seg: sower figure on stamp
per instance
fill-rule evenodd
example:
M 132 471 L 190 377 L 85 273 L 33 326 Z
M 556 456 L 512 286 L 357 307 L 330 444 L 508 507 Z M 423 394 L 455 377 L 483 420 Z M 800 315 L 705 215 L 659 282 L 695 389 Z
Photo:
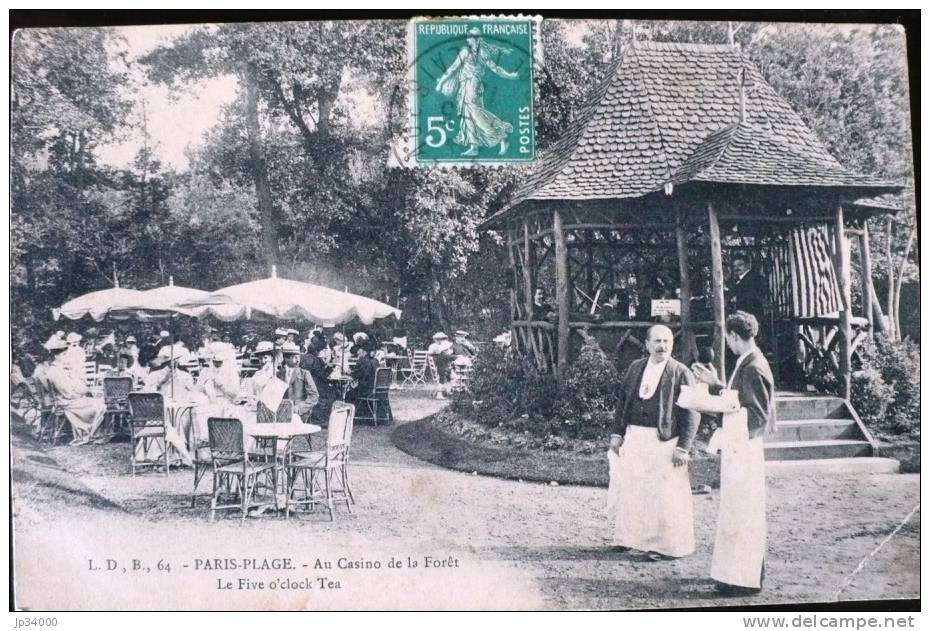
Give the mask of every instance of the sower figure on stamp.
M 460 50 L 455 60 L 437 81 L 436 90 L 448 97 L 454 96 L 458 114 L 460 118 L 460 128 L 453 142 L 467 147 L 462 156 L 478 156 L 478 147 L 491 147 L 500 143 L 500 156 L 507 152 L 509 135 L 513 132 L 513 125 L 492 113 L 484 105 L 484 88 L 481 79 L 485 67 L 504 79 L 514 80 L 518 78 L 518 73 L 505 70 L 492 60 L 492 55 L 497 53 L 506 54 L 511 50 L 483 41 L 481 29 L 473 28 L 468 31 L 467 45 Z
M 646 343 L 649 357 L 633 361 L 621 380 L 610 447 L 619 457 L 617 472 L 620 482 L 617 494 L 613 542 L 617 548 L 646 551 L 649 559 L 655 561 L 690 555 L 695 549 L 692 496 L 688 466 L 692 444 L 698 428 L 700 414 L 675 405 L 682 385 L 695 382 L 689 368 L 671 357 L 673 335 L 670 329 L 660 324 L 648 329 Z
M 719 591 L 727 595 L 739 595 L 758 592 L 762 587 L 766 546 L 765 481 L 763 435 L 774 428 L 774 382 L 768 362 L 755 343 L 759 323 L 753 315 L 742 311 L 738 311 L 727 318 L 725 325 L 727 346 L 739 357 L 728 387 L 737 391 L 741 410 L 737 413 L 724 416 L 722 427 L 711 440 L 708 451 L 721 451 L 721 496 L 711 573 Z M 693 367 L 697 379 L 709 384 L 711 393 L 717 394 L 724 386 L 713 369 L 696 363 Z

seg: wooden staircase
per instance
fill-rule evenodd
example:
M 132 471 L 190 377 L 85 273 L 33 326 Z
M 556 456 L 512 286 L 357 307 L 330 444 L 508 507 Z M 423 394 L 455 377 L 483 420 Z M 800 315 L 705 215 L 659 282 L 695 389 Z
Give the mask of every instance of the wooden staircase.
M 770 461 L 827 459 L 869 457 L 877 454 L 877 445 L 850 404 L 841 397 L 800 393 L 777 392 L 776 397 L 776 427 L 773 433 L 765 437 L 765 458 Z

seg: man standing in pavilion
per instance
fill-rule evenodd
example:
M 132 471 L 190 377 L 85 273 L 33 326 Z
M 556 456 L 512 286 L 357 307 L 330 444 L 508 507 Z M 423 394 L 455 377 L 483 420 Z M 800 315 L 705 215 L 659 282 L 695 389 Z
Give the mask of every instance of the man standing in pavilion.
M 616 469 L 620 481 L 615 503 L 616 511 L 613 538 L 614 546 L 623 550 L 632 549 L 644 551 L 653 562 L 690 555 L 695 549 L 692 494 L 688 467 L 691 447 L 699 425 L 700 414 L 675 405 L 682 385 L 695 383 L 692 374 L 686 366 L 671 357 L 673 334 L 667 326 L 655 325 L 648 330 L 645 344 L 650 356 L 632 362 L 621 380 L 609 448 L 619 457 Z

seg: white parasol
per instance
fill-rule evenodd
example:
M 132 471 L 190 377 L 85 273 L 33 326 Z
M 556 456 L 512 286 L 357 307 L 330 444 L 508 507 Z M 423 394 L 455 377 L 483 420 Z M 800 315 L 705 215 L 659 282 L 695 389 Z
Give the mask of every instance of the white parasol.
M 400 319 L 401 311 L 384 303 L 366 297 L 321 286 L 277 277 L 274 267 L 272 277 L 223 288 L 202 297 L 176 304 L 177 308 L 198 315 L 208 314 L 226 321 L 251 318 L 254 312 L 282 320 L 307 320 L 326 327 L 335 326 L 357 318 L 365 325 L 369 325 L 376 320 L 393 315 Z
M 119 287 L 118 283 L 114 287 L 85 294 L 67 302 L 57 309 L 52 309 L 53 318 L 57 321 L 61 317 L 76 320 L 88 315 L 96 321 L 101 321 L 113 310 L 129 306 L 140 300 L 141 292 L 137 290 Z

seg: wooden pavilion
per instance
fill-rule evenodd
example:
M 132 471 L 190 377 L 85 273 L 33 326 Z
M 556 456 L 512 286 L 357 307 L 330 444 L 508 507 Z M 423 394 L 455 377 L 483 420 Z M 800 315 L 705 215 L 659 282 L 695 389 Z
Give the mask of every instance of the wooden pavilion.
M 508 205 L 485 221 L 483 228 L 505 233 L 512 279 L 511 302 L 513 344 L 517 351 L 534 358 L 541 370 L 561 370 L 579 349 L 582 330 L 596 337 L 605 351 L 641 355 L 645 330 L 656 322 L 655 305 L 676 305 L 680 313 L 662 317 L 676 333 L 676 353 L 689 363 L 703 343 L 712 348 L 719 373 L 724 374 L 725 268 L 735 249 L 749 252 L 769 289 L 762 323 L 766 350 L 773 362 L 781 388 L 799 386 L 819 367 L 834 371 L 848 399 L 851 358 L 857 335 L 870 331 L 871 307 L 858 319 L 852 314 L 849 237 L 860 238 L 865 305 L 871 304 L 872 289 L 865 219 L 884 210 L 874 205 L 855 205 L 858 200 L 901 190 L 899 185 L 848 171 L 829 152 L 785 100 L 779 96 L 738 48 L 726 45 L 635 42 L 628 47 L 562 137 L 517 190 Z M 788 272 L 790 240 L 800 229 L 816 229 L 829 269 L 820 271 L 835 288 L 837 308 L 830 313 L 797 313 L 797 291 L 804 291 Z M 555 316 L 533 320 L 533 292 L 541 286 L 555 296 Z

